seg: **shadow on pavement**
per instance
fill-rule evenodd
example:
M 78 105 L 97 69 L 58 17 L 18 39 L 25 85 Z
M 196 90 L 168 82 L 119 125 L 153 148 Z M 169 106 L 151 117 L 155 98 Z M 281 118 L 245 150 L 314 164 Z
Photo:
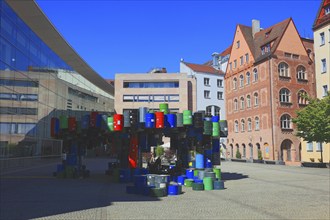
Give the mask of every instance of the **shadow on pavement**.
M 240 173 L 236 173 L 222 172 L 221 175 L 222 180 L 226 181 L 229 180 L 237 180 L 246 178 L 250 178 L 249 177 L 248 175 L 244 175 Z
M 39 176 L 37 176 L 26 171 L 26 173 L 15 173 L 15 175 L 6 175 L 0 176 L 0 219 L 28 219 L 52 216 L 67 213 L 84 210 L 99 208 L 109 206 L 116 202 L 129 202 L 152 201 L 160 201 L 156 198 L 147 196 L 131 194 L 126 194 L 126 188 L 127 184 L 114 183 L 109 176 L 104 174 L 103 166 L 96 172 L 91 171 L 90 177 L 86 179 L 58 179 L 52 176 L 54 166 L 48 168 L 49 170 L 48 174 L 40 172 Z

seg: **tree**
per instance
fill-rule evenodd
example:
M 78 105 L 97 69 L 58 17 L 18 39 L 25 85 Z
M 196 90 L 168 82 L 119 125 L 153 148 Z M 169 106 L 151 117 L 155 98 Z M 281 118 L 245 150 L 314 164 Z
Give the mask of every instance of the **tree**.
M 156 148 L 155 153 L 157 157 L 159 157 L 163 155 L 164 154 L 164 150 L 163 146 L 158 145 Z
M 237 149 L 236 153 L 236 157 L 237 159 L 241 159 L 241 154 L 239 150 Z
M 321 99 L 314 99 L 308 98 L 309 103 L 306 107 L 302 109 L 297 111 L 297 117 L 292 120 L 296 125 L 298 131 L 296 136 L 303 138 L 304 141 L 310 142 L 329 143 L 330 141 L 330 97 L 329 95 L 324 98 L 320 100 Z M 321 148 L 321 162 L 323 162 L 322 147 Z

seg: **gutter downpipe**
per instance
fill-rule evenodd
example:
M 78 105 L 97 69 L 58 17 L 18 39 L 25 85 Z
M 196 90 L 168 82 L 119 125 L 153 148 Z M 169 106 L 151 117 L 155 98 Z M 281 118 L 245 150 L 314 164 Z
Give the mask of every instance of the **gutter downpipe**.
M 273 83 L 273 78 L 271 62 L 271 55 L 269 55 L 268 58 L 269 73 L 270 77 L 270 99 L 271 115 L 272 132 L 272 141 L 273 155 L 273 159 L 275 162 L 275 152 L 277 152 L 277 150 L 275 150 L 274 133 L 275 129 L 274 122 L 273 103 L 273 91 L 272 87 Z

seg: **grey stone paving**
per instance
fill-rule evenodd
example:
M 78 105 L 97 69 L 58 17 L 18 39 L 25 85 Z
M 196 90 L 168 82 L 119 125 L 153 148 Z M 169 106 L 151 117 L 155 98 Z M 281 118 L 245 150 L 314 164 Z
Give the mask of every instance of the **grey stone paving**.
M 230 162 L 223 162 L 221 166 L 226 189 L 219 191 L 194 191 L 190 188 L 183 187 L 184 195 L 164 197 L 160 199 L 137 195 L 130 195 L 125 193 L 125 184 L 119 184 L 111 182 L 110 178 L 104 174 L 108 162 L 103 159 L 89 159 L 86 163 L 91 172 L 91 177 L 87 179 L 55 179 L 50 175 L 56 168 L 55 164 L 31 170 L 25 170 L 1 176 L 0 185 L 0 219 L 330 219 L 330 169 L 292 167 L 276 165 L 272 165 Z

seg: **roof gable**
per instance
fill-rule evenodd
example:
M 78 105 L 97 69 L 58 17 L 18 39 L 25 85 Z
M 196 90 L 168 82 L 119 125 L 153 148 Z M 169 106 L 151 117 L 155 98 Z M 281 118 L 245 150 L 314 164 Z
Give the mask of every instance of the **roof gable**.
M 330 0 L 323 0 L 321 3 L 317 13 L 316 17 L 314 21 L 313 28 L 313 30 L 317 29 L 322 26 L 326 24 L 330 23 L 330 13 L 326 15 L 325 12 L 325 8 L 330 6 Z
M 196 72 L 206 73 L 210 73 L 215 74 L 224 75 L 225 73 L 223 71 L 219 70 L 216 69 L 211 66 L 205 65 L 195 64 L 191 63 L 183 62 L 185 65 L 191 69 Z

